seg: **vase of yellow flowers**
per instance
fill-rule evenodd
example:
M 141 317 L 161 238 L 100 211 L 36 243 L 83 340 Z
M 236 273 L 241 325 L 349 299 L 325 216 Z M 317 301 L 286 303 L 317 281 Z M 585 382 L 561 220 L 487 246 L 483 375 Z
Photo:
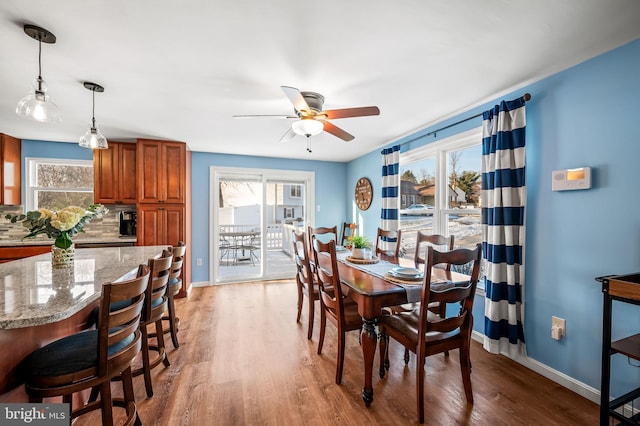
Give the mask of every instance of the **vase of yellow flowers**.
M 20 222 L 30 232 L 22 239 L 33 238 L 40 234 L 45 234 L 54 240 L 52 247 L 52 267 L 57 268 L 65 267 L 73 263 L 75 252 L 72 237 L 79 232 L 84 232 L 84 225 L 92 219 L 100 217 L 109 211 L 105 207 L 99 204 L 94 204 L 87 209 L 75 206 L 69 206 L 57 211 L 46 209 L 41 209 L 18 215 L 6 215 L 5 217 L 12 223 Z

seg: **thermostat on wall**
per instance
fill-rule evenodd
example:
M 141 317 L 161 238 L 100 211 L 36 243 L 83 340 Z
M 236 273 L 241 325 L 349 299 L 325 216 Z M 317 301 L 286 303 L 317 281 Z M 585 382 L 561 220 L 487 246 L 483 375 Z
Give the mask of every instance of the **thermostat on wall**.
M 591 167 L 582 167 L 578 168 L 554 171 L 552 173 L 552 191 L 576 190 L 591 189 Z

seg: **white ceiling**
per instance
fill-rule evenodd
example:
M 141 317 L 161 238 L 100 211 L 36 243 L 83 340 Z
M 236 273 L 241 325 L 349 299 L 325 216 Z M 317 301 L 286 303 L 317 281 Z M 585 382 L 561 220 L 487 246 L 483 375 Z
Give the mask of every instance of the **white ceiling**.
M 1 0 L 0 5 L 0 132 L 24 139 L 76 142 L 88 127 L 91 116 L 91 93 L 81 85 L 84 80 L 103 84 L 106 92 L 96 94 L 96 119 L 101 132 L 111 140 L 128 140 L 143 137 L 185 141 L 195 151 L 322 160 L 349 161 L 410 133 L 640 37 L 640 0 L 483 0 L 402 0 L 398 1 L 328 0 L 320 2 L 286 0 L 182 1 L 155 0 Z M 237 114 L 292 114 L 292 105 L 279 87 L 284 84 L 325 95 L 325 109 L 378 105 L 380 116 L 336 120 L 332 123 L 356 136 L 348 143 L 326 133 L 311 138 L 313 153 L 307 153 L 304 136 L 279 144 L 292 120 L 262 119 L 243 120 L 231 118 Z M 56 34 L 57 44 L 42 44 L 42 74 L 63 116 L 63 124 L 44 124 L 20 118 L 14 113 L 17 101 L 26 94 L 37 74 L 38 43 L 23 32 L 23 23 L 36 24 Z

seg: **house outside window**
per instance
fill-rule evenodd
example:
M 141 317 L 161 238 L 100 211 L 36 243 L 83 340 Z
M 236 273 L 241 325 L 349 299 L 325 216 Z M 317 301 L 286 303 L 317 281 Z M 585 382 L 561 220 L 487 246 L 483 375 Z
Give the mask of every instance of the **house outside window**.
M 58 210 L 71 205 L 87 207 L 94 203 L 93 184 L 94 184 L 93 165 L 92 160 L 82 160 L 31 158 L 26 158 L 26 199 L 25 206 L 27 211 L 43 208 L 54 210 Z
M 302 185 L 296 184 L 294 184 L 289 186 L 290 188 L 290 197 L 293 198 L 301 198 L 302 196 Z
M 294 218 L 295 210 L 294 208 L 286 208 L 285 206 L 284 210 L 284 214 L 283 216 L 285 219 L 290 218 Z

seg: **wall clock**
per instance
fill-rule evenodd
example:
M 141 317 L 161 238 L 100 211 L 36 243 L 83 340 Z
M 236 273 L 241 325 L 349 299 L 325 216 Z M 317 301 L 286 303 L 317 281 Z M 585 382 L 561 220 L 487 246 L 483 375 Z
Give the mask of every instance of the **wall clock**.
M 355 188 L 355 197 L 356 203 L 359 209 L 363 210 L 367 210 L 370 206 L 372 201 L 373 193 L 371 181 L 365 177 L 361 177 L 357 182 Z

